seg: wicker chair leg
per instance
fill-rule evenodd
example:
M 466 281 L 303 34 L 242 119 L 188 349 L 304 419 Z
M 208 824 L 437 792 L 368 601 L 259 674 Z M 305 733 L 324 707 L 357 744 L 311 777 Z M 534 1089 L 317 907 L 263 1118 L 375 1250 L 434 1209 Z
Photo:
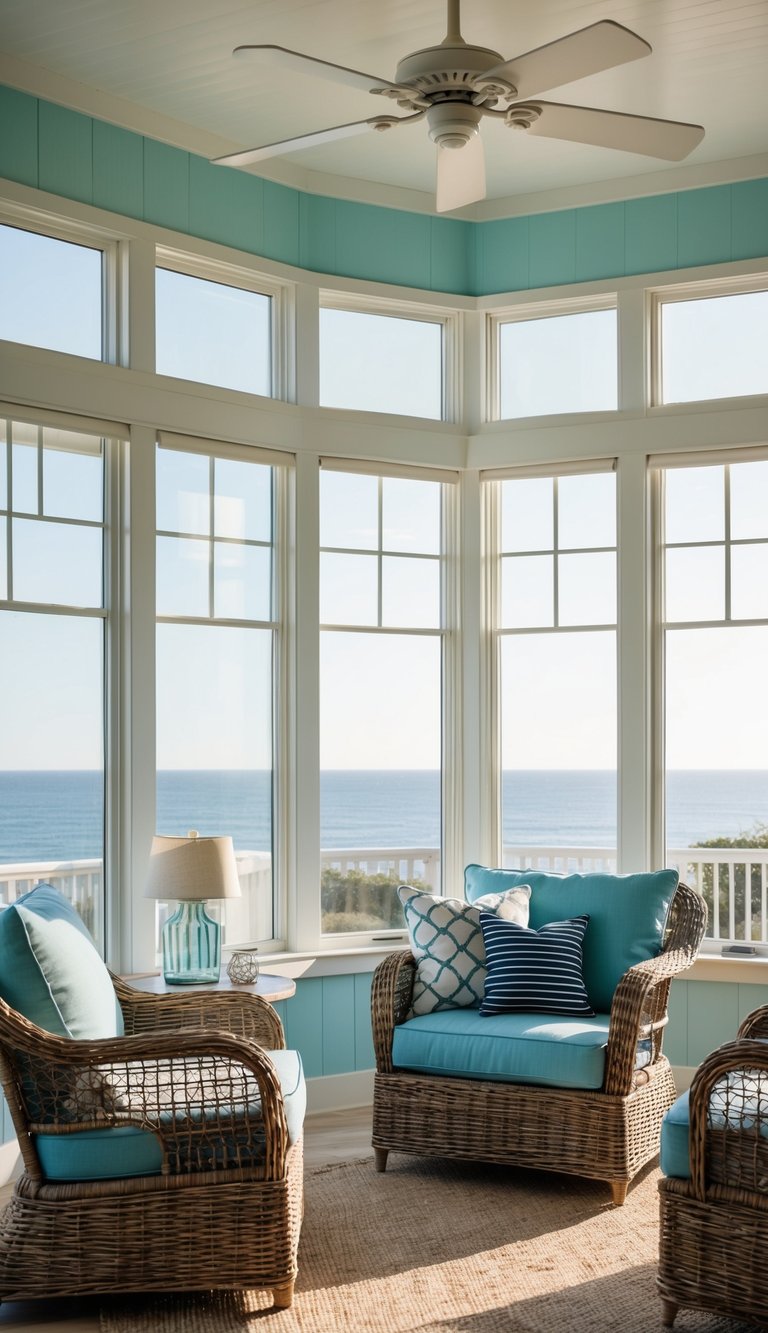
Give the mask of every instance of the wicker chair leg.
M 377 1172 L 385 1173 L 389 1150 L 377 1147 L 374 1147 L 375 1168 Z
M 626 1198 L 628 1187 L 628 1181 L 620 1180 L 611 1180 L 612 1200 L 614 1205 L 618 1207 L 623 1205 Z
M 662 1296 L 661 1298 L 662 1306 L 662 1323 L 664 1327 L 672 1327 L 674 1323 L 679 1307 L 676 1303 Z
M 292 1281 L 282 1286 L 278 1287 L 272 1289 L 273 1299 L 273 1308 L 278 1309 L 287 1309 L 292 1305 L 294 1292 L 294 1282 Z

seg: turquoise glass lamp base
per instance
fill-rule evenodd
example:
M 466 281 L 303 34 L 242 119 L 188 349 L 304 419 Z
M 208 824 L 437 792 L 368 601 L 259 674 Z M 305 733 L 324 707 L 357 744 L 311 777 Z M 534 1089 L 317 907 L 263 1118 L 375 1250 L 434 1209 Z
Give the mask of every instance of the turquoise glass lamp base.
M 165 981 L 170 984 L 187 985 L 218 982 L 220 977 L 221 955 L 221 927 L 205 912 L 205 902 L 198 900 L 180 902 L 176 912 L 167 920 L 162 929 L 163 972 Z

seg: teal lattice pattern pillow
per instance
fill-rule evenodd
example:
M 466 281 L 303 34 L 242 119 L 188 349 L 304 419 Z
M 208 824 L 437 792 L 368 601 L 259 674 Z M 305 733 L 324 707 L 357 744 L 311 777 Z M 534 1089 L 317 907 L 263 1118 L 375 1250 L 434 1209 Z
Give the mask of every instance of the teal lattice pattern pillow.
M 524 925 L 528 924 L 530 889 L 524 884 L 504 893 L 489 894 L 472 905 L 458 900 L 439 898 L 403 884 L 398 891 L 409 933 L 411 949 L 417 963 L 417 968 L 410 1017 L 443 1009 L 478 1005 L 483 999 L 486 975 L 486 957 L 480 921 L 480 909 L 497 912 L 500 917 Z

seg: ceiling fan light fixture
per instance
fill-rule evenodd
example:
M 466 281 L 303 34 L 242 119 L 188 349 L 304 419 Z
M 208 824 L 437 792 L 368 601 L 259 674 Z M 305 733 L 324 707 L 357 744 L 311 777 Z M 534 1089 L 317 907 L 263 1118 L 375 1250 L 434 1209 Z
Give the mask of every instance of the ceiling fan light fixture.
M 472 105 L 448 102 L 431 107 L 427 113 L 427 119 L 429 126 L 429 138 L 440 147 L 454 149 L 463 147 L 478 134 L 482 111 Z

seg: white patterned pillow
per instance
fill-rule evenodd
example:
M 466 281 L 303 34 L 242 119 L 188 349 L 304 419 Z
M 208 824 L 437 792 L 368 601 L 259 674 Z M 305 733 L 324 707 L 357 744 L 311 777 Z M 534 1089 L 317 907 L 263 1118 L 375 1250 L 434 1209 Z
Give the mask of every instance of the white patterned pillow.
M 530 887 L 522 885 L 498 894 L 490 894 L 472 904 L 452 899 L 440 898 L 403 884 L 398 890 L 409 934 L 411 949 L 417 964 L 410 1017 L 448 1008 L 476 1006 L 483 1000 L 486 974 L 486 955 L 480 923 L 480 909 L 495 912 L 503 919 L 528 926 Z

